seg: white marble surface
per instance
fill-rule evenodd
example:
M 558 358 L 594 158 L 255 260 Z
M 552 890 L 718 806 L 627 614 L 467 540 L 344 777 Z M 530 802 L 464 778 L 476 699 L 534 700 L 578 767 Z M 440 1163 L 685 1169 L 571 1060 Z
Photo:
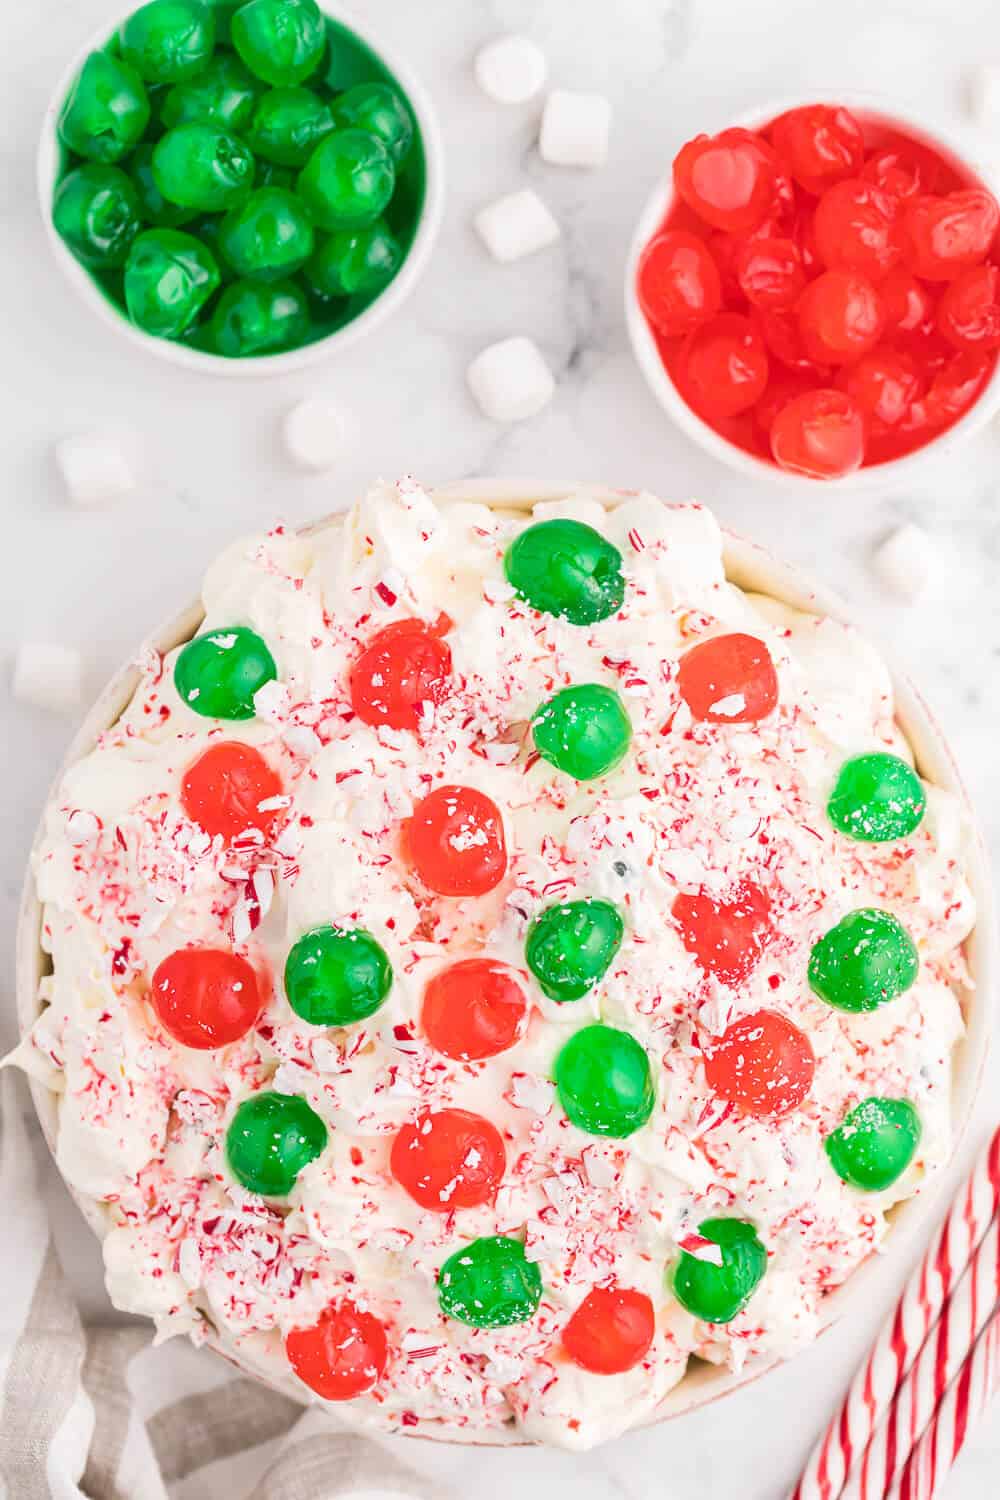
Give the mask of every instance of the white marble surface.
M 252 383 L 193 378 L 136 352 L 80 307 L 49 259 L 34 204 L 33 142 L 52 81 L 67 57 L 110 12 L 106 0 L 8 0 L 0 9 L 4 88 L 2 243 L 0 247 L 6 397 L 0 431 L 7 528 L 0 602 L 0 648 L 8 664 L 20 637 L 77 641 L 85 652 L 88 690 L 95 690 L 150 626 L 194 593 L 203 564 L 230 537 L 280 516 L 294 523 L 345 503 L 374 475 L 410 471 L 429 481 L 486 473 L 603 480 L 711 502 L 725 522 L 768 543 L 839 588 L 874 634 L 913 672 L 949 728 L 994 851 L 1000 849 L 1000 797 L 995 788 L 995 744 L 1000 713 L 997 471 L 1000 431 L 989 432 L 903 493 L 855 500 L 816 496 L 799 503 L 729 475 L 668 426 L 631 364 L 621 313 L 621 270 L 631 227 L 649 187 L 683 137 L 788 90 L 870 88 L 958 115 L 965 67 L 1000 55 L 1000 9 L 990 0 L 616 0 L 424 0 L 419 6 L 376 0 L 355 7 L 409 55 L 437 98 L 451 179 L 443 236 L 430 271 L 402 313 L 358 348 L 302 375 Z M 881 1299 L 856 1326 L 838 1328 L 784 1370 L 718 1406 L 656 1431 L 629 1436 L 586 1458 L 530 1452 L 476 1454 L 397 1440 L 401 1454 L 466 1495 L 550 1500 L 781 1500 L 904 1274 L 904 1256 L 882 1266 Z M 513 26 L 531 32 L 547 50 L 553 83 L 607 91 L 614 105 L 611 160 L 595 175 L 544 167 L 533 148 L 540 106 L 496 107 L 476 92 L 469 65 L 479 42 Z M 71 726 L 12 704 L 8 686 L 0 695 L 5 753 L 3 840 L 4 979 L 0 1048 L 13 1038 L 10 947 L 16 899 L 32 827 Z M 470 405 L 462 372 L 484 343 L 521 331 L 537 338 L 559 378 L 555 403 L 533 422 L 496 429 Z M 117 430 L 135 452 L 142 480 L 137 500 L 106 513 L 72 514 L 62 503 L 50 453 L 57 437 L 95 426 Z M 469 226 L 476 207 L 529 180 L 562 220 L 563 241 L 530 262 L 500 268 L 489 261 Z M 304 392 L 323 392 L 341 403 L 350 423 L 350 452 L 332 477 L 300 478 L 284 463 L 277 436 L 283 410 Z M 917 519 L 940 539 L 941 576 L 932 594 L 909 610 L 881 600 L 867 561 L 872 544 L 902 519 Z M 107 1316 L 96 1248 L 50 1171 L 48 1187 L 64 1256 L 92 1316 Z M 1000 1410 L 993 1410 L 946 1488 L 947 1500 L 974 1500 L 993 1489 L 1000 1452 Z M 997 1117 L 1000 1068 L 994 1061 L 979 1114 L 952 1177 Z

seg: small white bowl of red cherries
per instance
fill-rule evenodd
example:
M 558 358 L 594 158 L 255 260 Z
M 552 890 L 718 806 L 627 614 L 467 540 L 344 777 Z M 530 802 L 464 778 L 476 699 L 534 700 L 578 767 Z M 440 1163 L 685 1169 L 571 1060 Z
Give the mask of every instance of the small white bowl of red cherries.
M 792 487 L 820 479 L 853 489 L 879 489 L 909 474 L 921 461 L 977 431 L 1000 408 L 1000 209 L 989 172 L 973 165 L 973 154 L 952 128 L 918 124 L 890 106 L 859 96 L 789 101 L 754 112 L 714 136 L 698 135 L 683 145 L 639 218 L 626 269 L 626 318 L 638 363 L 659 403 L 693 440 L 733 468 Z

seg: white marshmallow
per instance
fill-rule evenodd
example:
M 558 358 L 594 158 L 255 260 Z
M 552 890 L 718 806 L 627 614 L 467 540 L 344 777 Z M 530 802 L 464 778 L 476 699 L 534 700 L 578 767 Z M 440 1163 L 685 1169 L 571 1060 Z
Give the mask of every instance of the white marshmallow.
M 82 657 L 77 649 L 61 645 L 25 641 L 18 649 L 15 661 L 13 684 L 14 697 L 19 701 L 57 713 L 70 714 L 78 708 L 82 700 L 83 684 Z
M 967 99 L 970 112 L 977 124 L 987 128 L 996 129 L 1000 124 L 1000 65 L 982 64 L 971 69 L 967 77 Z
M 878 547 L 874 555 L 873 564 L 876 574 L 889 591 L 902 600 L 913 601 L 924 592 L 932 578 L 936 563 L 936 548 L 933 539 L 917 525 L 905 524 L 889 535 Z
M 526 188 L 506 195 L 483 208 L 475 217 L 474 225 L 491 255 L 499 262 L 511 262 L 536 252 L 555 242 L 560 236 L 559 225 L 545 204 L 533 190 Z
M 284 418 L 283 429 L 284 443 L 289 456 L 298 467 L 316 472 L 331 468 L 341 456 L 344 448 L 345 430 L 343 418 L 338 408 L 331 402 L 322 398 L 307 398 L 290 409 Z
M 595 168 L 603 165 L 607 157 L 611 112 L 609 101 L 603 95 L 554 89 L 549 95 L 543 113 L 539 142 L 540 153 L 545 161 L 557 165 Z
M 474 72 L 478 85 L 488 96 L 498 102 L 512 104 L 523 103 L 535 96 L 544 84 L 547 68 L 545 57 L 540 48 L 528 38 L 520 35 L 510 35 L 499 38 L 483 47 L 475 57 Z
M 516 336 L 487 347 L 470 364 L 467 371 L 467 381 L 473 396 L 485 415 L 496 422 L 512 422 L 526 419 L 536 414 L 551 400 L 555 387 L 553 376 L 536 344 L 525 336 Z
M 135 480 L 127 458 L 113 437 L 98 433 L 88 433 L 62 439 L 55 446 L 55 459 L 66 490 L 67 498 L 72 505 L 87 508 L 111 503 L 132 494 L 135 487 Z

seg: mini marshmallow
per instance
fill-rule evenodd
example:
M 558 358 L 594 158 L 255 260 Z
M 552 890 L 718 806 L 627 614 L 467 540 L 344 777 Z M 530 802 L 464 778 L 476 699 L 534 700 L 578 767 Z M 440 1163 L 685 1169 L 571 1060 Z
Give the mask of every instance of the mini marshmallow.
M 537 252 L 555 242 L 560 236 L 559 225 L 545 204 L 533 190 L 525 188 L 498 199 L 484 208 L 475 216 L 474 225 L 491 255 L 499 262 L 508 263 Z
M 970 70 L 967 79 L 967 99 L 970 112 L 977 124 L 986 128 L 996 129 L 1000 123 L 1000 66 L 996 65 L 982 64 Z
M 543 113 L 539 142 L 540 154 L 546 162 L 557 165 L 595 168 L 603 165 L 607 157 L 611 112 L 609 101 L 603 95 L 555 89 L 549 94 Z
M 898 598 L 911 602 L 924 592 L 933 575 L 936 559 L 936 549 L 933 539 L 921 528 L 912 524 L 905 524 L 889 535 L 876 550 L 873 560 L 874 570 L 887 589 Z
M 307 398 L 291 408 L 284 417 L 283 430 L 284 443 L 289 456 L 296 465 L 304 469 L 318 472 L 332 467 L 343 453 L 345 435 L 344 422 L 339 409 L 330 401 L 320 398 Z
M 74 506 L 88 508 L 108 504 L 126 497 L 134 491 L 135 481 L 128 461 L 114 438 L 100 433 L 89 433 L 66 438 L 55 444 L 55 459 L 64 484 L 68 501 Z
M 14 665 L 13 694 L 18 701 L 56 713 L 70 714 L 78 708 L 82 700 L 83 674 L 81 653 L 74 648 L 56 644 L 25 642 L 18 649 Z
M 516 104 L 525 102 L 535 96 L 544 84 L 547 68 L 545 57 L 540 48 L 528 38 L 520 35 L 511 35 L 499 38 L 483 47 L 475 57 L 474 72 L 479 87 L 491 98 L 500 103 Z
M 551 400 L 555 387 L 554 379 L 537 345 L 528 337 L 516 336 L 487 347 L 470 364 L 467 371 L 467 381 L 472 394 L 483 413 L 494 421 L 507 423 L 526 419 L 538 413 Z

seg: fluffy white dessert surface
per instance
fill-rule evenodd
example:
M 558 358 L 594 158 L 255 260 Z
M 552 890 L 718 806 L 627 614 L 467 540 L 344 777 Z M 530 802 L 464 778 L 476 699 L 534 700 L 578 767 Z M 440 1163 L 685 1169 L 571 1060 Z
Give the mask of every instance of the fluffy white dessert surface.
M 58 1165 L 74 1190 L 105 1203 L 113 1226 L 105 1242 L 108 1288 L 116 1306 L 153 1317 L 161 1335 L 215 1333 L 255 1369 L 290 1379 L 282 1338 L 347 1293 L 389 1330 L 390 1363 L 376 1390 L 340 1407 L 356 1423 L 585 1447 L 649 1418 L 695 1356 L 737 1369 L 751 1357 L 784 1355 L 816 1336 L 826 1295 L 882 1244 L 888 1210 L 949 1155 L 952 1051 L 962 1032 L 963 942 L 974 921 L 958 803 L 931 787 L 924 822 L 910 838 L 886 845 L 853 843 L 829 825 L 824 804 L 844 758 L 878 748 L 912 758 L 895 724 L 890 679 L 880 660 L 852 629 L 743 593 L 724 579 L 719 528 L 708 510 L 635 494 L 608 512 L 587 497 L 536 506 L 533 515 L 434 500 L 411 480 L 377 486 L 346 518 L 307 536 L 281 530 L 235 545 L 210 568 L 203 588 L 207 627 L 249 625 L 265 639 L 279 667 L 249 722 L 223 724 L 194 714 L 174 690 L 173 659 L 145 653 L 133 702 L 92 752 L 68 771 L 50 809 L 35 868 L 52 971 L 42 984 L 43 1012 L 14 1057 L 59 1093 Z M 399 827 L 430 783 L 464 783 L 486 792 L 502 811 L 510 860 L 504 883 L 481 900 L 427 899 L 399 854 Z M 586 521 L 620 548 L 627 586 L 621 612 L 593 626 L 574 626 L 521 604 L 504 577 L 503 554 L 521 528 L 554 515 Z M 194 1052 L 170 1040 L 147 1003 L 150 974 L 177 947 L 231 943 L 274 983 L 257 1029 L 219 1052 Z M 449 1214 L 423 1211 L 388 1173 L 392 1136 L 426 1106 L 455 1105 L 484 1115 L 503 1132 L 509 1169 L 494 1203 Z M 408 615 L 433 620 L 447 611 L 456 690 L 416 734 L 366 727 L 350 713 L 348 669 L 377 628 Z M 764 1007 L 780 1010 L 807 1034 L 817 1061 L 812 1090 L 801 1108 L 776 1121 L 720 1108 L 707 1083 L 699 1040 Z M 432 1050 L 420 1029 L 422 991 L 444 961 L 484 950 L 521 970 L 532 1009 L 523 1040 L 485 1062 L 457 1063 Z M 588 1135 L 566 1120 L 549 1079 L 566 1037 L 598 1017 L 629 1030 L 651 1058 L 658 1100 L 647 1124 L 622 1141 Z M 315 1028 L 291 1012 L 280 979 L 290 944 L 315 924 L 364 925 L 388 951 L 396 978 L 377 1014 L 346 1031 Z M 886 907 L 903 921 L 920 950 L 920 976 L 909 992 L 872 1014 L 843 1014 L 820 1001 L 805 981 L 810 947 L 844 914 L 862 906 Z M 180 777 L 207 744 L 220 738 L 255 744 L 280 773 L 289 805 L 274 844 L 225 849 L 183 815 Z M 237 1104 L 262 1087 L 303 1095 L 329 1126 L 328 1148 L 302 1172 L 288 1200 L 265 1200 L 239 1187 L 225 1164 L 224 1136 Z M 553 1004 L 523 971 L 526 927 L 545 906 L 570 895 L 607 898 L 625 914 L 626 938 L 604 981 L 576 1004 Z M 526 721 L 556 687 L 575 680 L 615 686 L 634 724 L 633 753 L 604 779 L 580 785 L 531 753 Z M 768 1251 L 768 1272 L 743 1312 L 727 1325 L 700 1324 L 671 1297 L 667 1275 L 683 1238 L 718 1213 L 752 1220 Z M 480 1331 L 441 1315 L 435 1278 L 443 1261 L 466 1241 L 498 1232 L 518 1236 L 543 1276 L 542 1303 L 529 1322 Z M 695 724 L 676 687 L 678 657 L 694 643 L 728 629 L 764 639 L 778 668 L 780 707 L 759 724 Z M 746 981 L 734 989 L 703 973 L 669 915 L 678 892 L 725 893 L 749 875 L 769 892 L 779 935 Z M 910 1098 L 924 1126 L 916 1160 L 890 1191 L 861 1194 L 833 1172 L 822 1142 L 859 1100 L 871 1094 Z M 624 1375 L 589 1375 L 561 1354 L 560 1331 L 589 1290 L 609 1277 L 652 1298 L 657 1329 L 646 1359 Z

